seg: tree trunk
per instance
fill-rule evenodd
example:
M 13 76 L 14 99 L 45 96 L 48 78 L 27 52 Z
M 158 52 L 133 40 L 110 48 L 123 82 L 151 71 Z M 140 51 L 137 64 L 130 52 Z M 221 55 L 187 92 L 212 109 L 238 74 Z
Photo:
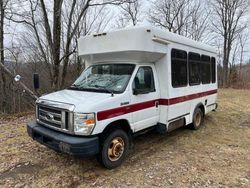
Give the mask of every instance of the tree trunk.
M 60 88 L 62 89 L 65 85 L 65 81 L 67 73 L 68 65 L 69 61 L 69 57 L 66 57 L 64 60 L 63 68 L 62 73 L 61 83 Z
M 56 90 L 57 89 L 59 89 L 59 80 L 60 62 L 60 55 L 61 37 L 61 20 L 62 2 L 64 1 L 60 0 L 55 0 L 54 3 L 54 10 L 53 19 L 54 23 L 53 28 L 53 55 L 52 53 L 53 59 L 53 66 L 54 64 L 53 73 L 53 83 L 52 88 Z
M 4 65 L 4 33 L 4 17 L 5 12 L 2 0 L 0 0 L 0 14 L 1 12 L 0 19 L 0 64 Z M 0 71 L 2 83 L 2 87 L 0 88 L 2 91 L 0 97 L 1 95 L 2 101 L 1 99 L 2 111 L 5 112 L 6 110 L 7 105 L 6 100 L 7 102 L 6 98 L 7 94 L 6 89 L 6 78 L 4 70 L 0 67 Z
M 57 90 L 58 89 L 59 81 L 59 73 L 60 69 L 59 68 L 60 64 L 58 64 L 56 62 L 53 63 L 56 63 L 56 64 L 53 65 L 53 73 L 52 84 L 52 88 L 53 90 Z
M 223 87 L 227 87 L 228 73 L 228 66 L 227 51 L 228 53 L 227 46 L 227 39 L 228 38 L 224 37 L 223 56 L 223 76 L 222 83 L 223 81 L 222 85 Z

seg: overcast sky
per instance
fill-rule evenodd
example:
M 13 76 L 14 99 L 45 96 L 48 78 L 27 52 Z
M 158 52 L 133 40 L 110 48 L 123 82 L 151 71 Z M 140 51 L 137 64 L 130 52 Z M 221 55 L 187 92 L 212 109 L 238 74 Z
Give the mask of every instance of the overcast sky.
M 7 48 L 11 48 L 14 40 L 14 43 L 19 43 L 20 34 L 24 32 L 25 29 L 24 28 L 21 24 L 10 23 L 10 22 L 6 20 L 5 25 L 6 25 L 5 32 L 5 45 Z M 141 19 L 141 22 L 137 25 L 150 25 L 146 16 L 145 16 L 151 7 L 152 4 L 148 1 L 150 0 L 141 0 L 142 5 L 142 9 L 143 15 Z M 109 23 L 105 30 L 107 31 L 110 30 L 114 30 L 114 27 L 113 27 L 116 21 L 115 18 L 117 18 L 117 17 L 119 13 L 119 9 L 117 7 L 111 6 L 106 7 L 110 10 L 109 14 L 112 14 L 112 18 L 113 18 Z M 244 59 L 245 61 L 250 58 L 250 38 L 247 42 L 244 54 Z M 249 24 L 247 30 L 250 37 L 250 29 L 249 31 L 250 25 L 250 12 L 247 14 L 249 15 L 244 18 L 247 23 Z M 213 42 L 211 42 L 211 40 L 206 41 L 211 44 L 213 44 Z M 24 52 L 22 53 L 25 53 L 24 48 L 23 50 Z M 203 1 L 206 2 L 205 0 Z

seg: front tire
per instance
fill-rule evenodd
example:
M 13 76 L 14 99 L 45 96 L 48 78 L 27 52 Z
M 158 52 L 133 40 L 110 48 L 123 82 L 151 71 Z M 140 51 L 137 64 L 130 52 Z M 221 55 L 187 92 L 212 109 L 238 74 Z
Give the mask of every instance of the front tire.
M 200 109 L 202 108 L 196 108 L 193 115 L 193 122 L 190 127 L 192 128 L 190 129 L 197 130 L 202 126 L 203 126 L 204 122 L 204 114 L 202 110 Z
M 129 137 L 127 133 L 121 129 L 116 129 L 114 130 L 105 136 L 101 139 L 101 147 L 100 152 L 97 156 L 98 161 L 105 167 L 109 169 L 112 169 L 117 167 L 120 166 L 125 159 L 128 154 L 129 148 Z

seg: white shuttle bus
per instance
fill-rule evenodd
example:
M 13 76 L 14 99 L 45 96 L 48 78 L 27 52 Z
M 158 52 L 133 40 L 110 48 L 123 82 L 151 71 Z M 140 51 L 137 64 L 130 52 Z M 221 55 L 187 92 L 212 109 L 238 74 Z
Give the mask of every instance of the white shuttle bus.
M 79 55 L 86 63 L 86 68 L 76 81 L 69 88 L 42 96 L 36 101 L 36 120 L 27 124 L 27 130 L 30 137 L 56 151 L 76 156 L 96 156 L 99 162 L 109 169 L 117 167 L 124 161 L 133 142 L 133 136 L 154 128 L 161 133 L 169 132 L 183 126 L 189 126 L 193 129 L 199 129 L 204 122 L 204 115 L 217 108 L 216 50 L 209 46 L 164 30 L 152 27 L 135 27 L 111 32 L 89 35 L 79 39 Z

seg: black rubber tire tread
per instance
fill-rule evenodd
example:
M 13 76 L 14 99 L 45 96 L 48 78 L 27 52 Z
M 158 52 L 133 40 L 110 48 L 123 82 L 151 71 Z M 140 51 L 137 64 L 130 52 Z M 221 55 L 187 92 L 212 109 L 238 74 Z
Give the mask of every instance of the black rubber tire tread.
M 191 125 L 190 123 L 190 128 L 193 130 L 197 130 L 204 125 L 204 114 L 200 107 L 197 107 L 194 111 L 193 116 L 193 120 Z M 196 125 L 194 119 L 197 113 L 201 113 L 201 121 L 200 125 Z
M 121 165 L 126 158 L 129 152 L 130 144 L 129 136 L 128 135 L 124 130 L 120 129 L 115 129 L 108 132 L 100 138 L 100 151 L 97 157 L 98 162 L 106 168 L 109 169 L 113 169 Z M 113 161 L 109 160 L 107 153 L 107 152 L 109 145 L 113 138 L 115 138 L 116 137 L 121 137 L 124 141 L 125 146 L 123 154 L 117 161 Z

